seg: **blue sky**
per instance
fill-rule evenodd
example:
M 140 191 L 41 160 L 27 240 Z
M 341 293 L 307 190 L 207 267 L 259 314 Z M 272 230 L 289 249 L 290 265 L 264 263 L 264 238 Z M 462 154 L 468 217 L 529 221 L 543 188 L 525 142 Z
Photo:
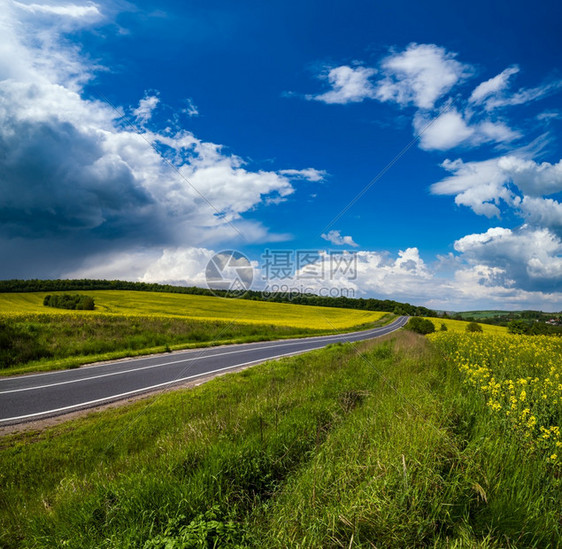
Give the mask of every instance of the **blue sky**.
M 204 285 L 205 265 L 216 250 L 239 249 L 255 263 L 258 287 L 263 287 L 263 250 L 317 250 L 321 259 L 338 250 L 355 254 L 355 277 L 330 276 L 306 283 L 312 290 L 351 288 L 356 296 L 391 298 L 446 310 L 536 308 L 562 311 L 562 82 L 560 21 L 562 8 L 559 2 L 363 2 L 112 2 L 70 3 L 3 2 L 0 24 L 0 228 L 1 278 L 97 277 Z M 298 287 L 299 271 L 286 283 Z

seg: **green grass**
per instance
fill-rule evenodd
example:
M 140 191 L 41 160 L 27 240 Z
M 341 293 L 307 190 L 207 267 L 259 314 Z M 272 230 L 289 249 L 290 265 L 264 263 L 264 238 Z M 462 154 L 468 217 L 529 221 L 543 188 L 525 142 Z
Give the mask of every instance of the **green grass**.
M 198 388 L 154 396 L 134 404 L 89 415 L 43 431 L 4 436 L 0 450 L 0 544 L 6 547 L 160 547 L 556 547 L 560 536 L 561 483 L 543 463 L 522 451 L 516 439 L 494 430 L 484 402 L 463 390 L 457 369 L 444 362 L 426 339 L 403 331 L 385 341 L 332 346 L 324 350 L 262 365 L 217 379 Z
M 9 375 L 69 368 L 97 361 L 196 347 L 316 335 L 327 333 L 322 330 L 311 330 L 271 324 L 251 324 L 172 317 L 161 317 L 153 315 L 149 317 L 99 314 L 94 316 L 72 315 L 29 314 L 25 315 L 11 315 L 0 320 L 0 375 Z
M 0 376 L 73 367 L 92 362 L 193 347 L 333 333 L 373 326 L 391 320 L 393 315 L 383 313 L 320 307 L 236 300 L 203 296 L 125 291 L 94 291 L 86 293 L 95 299 L 96 311 L 72 311 L 42 306 L 44 293 L 0 294 Z

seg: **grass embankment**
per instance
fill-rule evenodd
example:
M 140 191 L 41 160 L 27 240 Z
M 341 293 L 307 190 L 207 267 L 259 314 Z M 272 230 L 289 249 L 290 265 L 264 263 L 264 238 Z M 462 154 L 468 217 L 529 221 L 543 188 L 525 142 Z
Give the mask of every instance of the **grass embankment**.
M 72 311 L 48 308 L 42 305 L 45 293 L 0 294 L 0 375 L 66 368 L 92 362 L 184 348 L 340 332 L 390 320 L 392 316 L 384 313 L 330 308 L 247 301 L 202 296 L 124 291 L 93 291 L 84 293 L 94 298 L 97 309 L 93 311 Z
M 426 339 L 404 331 L 387 341 L 333 346 L 310 354 L 265 364 L 217 379 L 193 390 L 163 394 L 119 409 L 107 410 L 40 432 L 7 436 L 1 441 L 0 474 L 2 489 L 0 543 L 7 547 L 134 547 L 157 548 L 234 546 L 255 547 L 554 547 L 560 538 L 561 490 L 547 463 L 521 448 L 516 438 L 500 436 L 490 417 L 491 411 L 477 393 L 463 390 L 461 374 L 454 364 L 446 364 Z
M 522 446 L 546 460 L 556 471 L 558 475 L 562 472 L 562 436 L 560 430 L 562 426 L 562 338 L 549 336 L 532 336 L 505 334 L 451 334 L 447 332 L 430 334 L 430 339 L 437 347 L 461 373 L 465 385 L 484 399 L 499 432 L 518 437 Z

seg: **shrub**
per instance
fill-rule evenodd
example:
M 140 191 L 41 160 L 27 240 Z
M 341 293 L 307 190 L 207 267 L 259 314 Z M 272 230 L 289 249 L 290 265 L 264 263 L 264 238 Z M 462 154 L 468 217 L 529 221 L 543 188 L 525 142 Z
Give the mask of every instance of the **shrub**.
M 76 306 L 77 311 L 78 310 L 94 310 L 95 307 L 95 303 L 92 297 L 88 296 L 81 296 Z
M 411 331 L 424 335 L 435 332 L 435 326 L 430 320 L 419 317 L 411 317 L 406 326 Z
M 445 323 L 441 323 L 440 331 L 448 331 L 447 325 Z
M 483 330 L 481 326 L 478 323 L 474 322 L 469 322 L 471 323 L 467 324 L 466 329 L 467 332 L 483 332 Z
M 92 297 L 79 294 L 69 295 L 71 294 L 63 294 L 59 295 L 46 295 L 42 305 L 51 307 L 72 310 L 94 310 L 95 306 L 95 303 Z

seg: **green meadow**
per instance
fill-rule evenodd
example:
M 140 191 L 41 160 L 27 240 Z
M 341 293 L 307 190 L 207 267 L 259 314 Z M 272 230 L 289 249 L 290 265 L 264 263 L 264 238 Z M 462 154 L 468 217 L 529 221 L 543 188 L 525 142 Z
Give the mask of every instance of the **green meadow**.
M 385 547 L 499 548 L 558 547 L 561 539 L 562 490 L 555 470 L 510 433 L 502 432 L 479 392 L 465 390 L 459 368 L 446 360 L 427 339 L 403 330 L 382 340 L 334 346 L 307 354 L 268 363 L 218 378 L 197 388 L 156 395 L 119 408 L 100 411 L 44 430 L 5 435 L 0 441 L 0 546 L 7 548 L 123 548 L 166 549 L 227 547 L 284 548 Z

